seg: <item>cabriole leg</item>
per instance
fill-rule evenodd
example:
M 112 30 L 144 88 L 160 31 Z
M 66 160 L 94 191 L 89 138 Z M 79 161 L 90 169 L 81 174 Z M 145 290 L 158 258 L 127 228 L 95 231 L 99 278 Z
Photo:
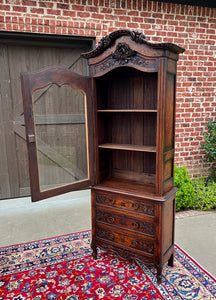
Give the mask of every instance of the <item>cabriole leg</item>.
M 173 267 L 174 265 L 174 254 L 172 254 L 168 261 L 168 266 Z
M 160 284 L 161 284 L 162 280 L 162 271 L 163 267 L 161 266 L 157 266 L 157 283 Z
M 97 247 L 96 243 L 92 241 L 91 246 L 92 252 L 92 256 L 94 260 L 97 260 Z

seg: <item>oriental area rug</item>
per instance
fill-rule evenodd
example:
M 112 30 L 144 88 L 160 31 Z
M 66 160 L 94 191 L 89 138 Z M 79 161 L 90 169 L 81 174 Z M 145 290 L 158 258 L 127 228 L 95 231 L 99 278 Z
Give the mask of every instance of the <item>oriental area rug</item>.
M 100 251 L 96 262 L 92 259 L 90 246 L 91 232 L 87 231 L 39 241 L 6 247 L 0 248 L 0 300 L 25 300 L 62 299 L 94 300 L 99 299 L 144 300 L 175 299 L 173 300 L 188 299 L 216 299 L 216 280 L 200 266 L 187 254 L 179 247 L 175 245 L 175 264 L 173 268 L 165 266 L 163 270 L 163 280 L 161 285 L 156 284 L 156 271 L 154 267 L 147 267 L 139 262 L 131 262 L 118 258 L 115 254 Z

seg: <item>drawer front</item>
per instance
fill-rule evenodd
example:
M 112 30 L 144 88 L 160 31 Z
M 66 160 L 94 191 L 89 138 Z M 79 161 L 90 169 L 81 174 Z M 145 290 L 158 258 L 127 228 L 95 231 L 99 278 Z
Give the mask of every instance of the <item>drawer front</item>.
M 123 212 L 105 211 L 104 210 L 99 208 L 100 207 L 96 207 L 96 221 L 98 222 L 102 222 L 106 224 L 109 224 L 124 228 L 130 230 L 140 233 L 148 235 L 152 237 L 156 236 L 155 235 L 155 227 L 152 219 L 152 222 L 147 220 L 135 217 L 136 216 L 132 217 L 128 215 L 126 215 L 127 211 Z
M 109 226 L 102 226 L 98 223 L 96 223 L 96 238 L 102 239 L 113 242 L 120 245 L 124 245 L 130 248 L 139 250 L 149 255 L 154 255 L 154 251 L 155 247 L 154 242 L 131 234 L 116 230 L 116 228 Z
M 120 245 L 116 245 L 118 246 L 112 244 L 108 241 L 98 239 L 97 241 L 97 245 L 102 249 L 106 251 L 113 251 L 117 253 L 117 255 L 124 259 L 129 260 L 133 259 L 131 260 L 137 259 L 143 262 L 144 264 L 151 265 L 155 263 L 155 259 L 154 256 L 153 256 L 143 253 L 138 252 L 136 249 L 121 247 Z
M 119 195 L 109 193 L 105 194 L 99 192 L 95 192 L 95 198 L 96 204 L 101 204 L 106 205 L 110 207 L 114 207 L 129 210 L 135 212 L 143 213 L 144 214 L 150 216 L 155 216 L 155 208 L 154 204 L 145 202 L 145 201 L 130 197 L 126 197 Z

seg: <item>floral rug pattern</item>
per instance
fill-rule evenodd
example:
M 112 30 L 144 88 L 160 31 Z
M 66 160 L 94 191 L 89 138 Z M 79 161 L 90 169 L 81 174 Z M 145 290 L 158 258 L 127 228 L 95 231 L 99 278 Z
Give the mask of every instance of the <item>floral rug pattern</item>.
M 201 267 L 177 245 L 175 248 L 175 262 L 173 268 L 165 266 L 163 270 L 163 281 L 161 285 L 157 285 L 156 280 L 156 271 L 154 267 L 148 267 L 139 262 L 130 262 L 119 258 L 115 255 L 111 253 L 100 252 L 98 259 L 94 261 L 91 256 L 90 242 L 92 233 L 88 231 L 40 241 L 7 247 L 0 248 L 0 300 L 29 300 L 58 299 L 95 300 L 99 299 L 146 300 L 172 299 L 177 300 L 184 299 L 216 299 L 216 280 Z

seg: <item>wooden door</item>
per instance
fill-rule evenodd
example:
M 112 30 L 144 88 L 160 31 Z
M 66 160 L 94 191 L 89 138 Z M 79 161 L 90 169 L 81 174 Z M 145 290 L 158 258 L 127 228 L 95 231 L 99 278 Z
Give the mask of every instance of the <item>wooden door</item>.
M 57 66 L 55 67 L 49 67 L 33 73 L 21 73 L 21 78 L 26 129 L 26 136 L 28 148 L 30 179 L 31 193 L 32 201 L 36 201 L 56 195 L 90 186 L 94 177 L 93 173 L 92 157 L 93 153 L 92 148 L 93 140 L 92 117 L 92 78 L 80 75 L 61 67 Z
M 30 187 L 27 154 L 26 138 L 23 111 L 22 97 L 20 79 L 20 72 L 29 72 L 53 65 L 59 65 L 74 71 L 82 75 L 87 75 L 87 65 L 85 59 L 80 59 L 80 53 L 85 52 L 92 47 L 91 41 L 80 41 L 71 39 L 63 40 L 60 36 L 57 43 L 50 35 L 42 39 L 42 35 L 34 36 L 28 35 L 28 40 L 23 36 L 10 39 L 1 39 L 0 46 L 0 63 L 1 67 L 0 82 L 0 175 L 0 199 L 19 197 L 30 195 Z M 46 150 L 46 154 L 50 159 L 55 153 Z M 80 127 L 76 120 L 73 127 Z M 62 120 L 56 119 L 56 124 Z M 41 119 L 37 122 L 44 122 Z

